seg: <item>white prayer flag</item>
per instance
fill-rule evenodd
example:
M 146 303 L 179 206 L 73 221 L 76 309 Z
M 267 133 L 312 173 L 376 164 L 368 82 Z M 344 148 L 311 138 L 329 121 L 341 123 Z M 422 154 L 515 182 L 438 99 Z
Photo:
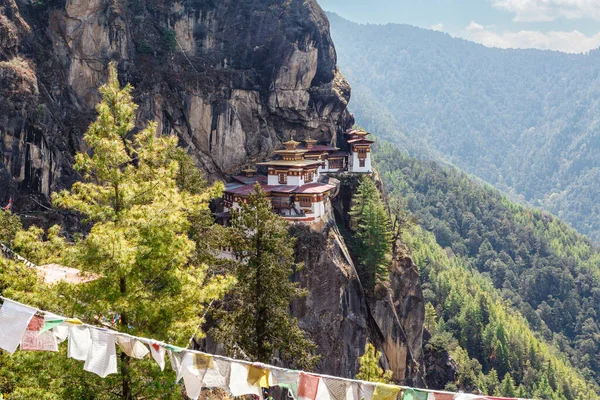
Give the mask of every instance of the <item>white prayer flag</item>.
M 73 325 L 69 327 L 68 348 L 68 357 L 71 358 L 82 361 L 86 361 L 90 348 L 92 343 L 90 335 L 90 331 L 88 327 L 80 325 Z
M 90 335 L 92 343 L 89 353 L 84 365 L 84 371 L 92 372 L 103 378 L 110 374 L 117 373 L 117 361 L 115 339 L 114 333 L 106 330 L 96 329 L 90 329 Z
M 204 387 L 213 388 L 219 388 L 228 389 L 229 385 L 230 373 L 231 369 L 229 361 L 222 360 L 215 358 L 213 368 L 207 370 L 202 383 Z
M 166 351 L 165 347 L 160 345 L 158 342 L 151 340 L 150 343 L 150 348 L 151 354 L 153 358 L 157 363 L 162 371 L 164 371 L 165 365 L 165 357 Z
M 35 308 L 29 307 L 4 298 L 4 302 L 0 311 L 0 348 L 12 354 L 15 352 L 24 335 L 30 321 L 37 311 Z
M 212 357 L 190 352 L 185 352 L 181 362 L 182 372 L 181 372 L 183 379 L 187 396 L 192 399 L 195 400 L 200 396 L 203 385 L 203 379 L 206 372 L 213 364 Z
M 250 385 L 247 380 L 248 376 L 248 366 L 240 363 L 232 362 L 231 365 L 230 377 L 229 390 L 233 396 L 251 395 L 255 395 L 262 399 L 262 391 L 259 385 Z
M 172 369 L 176 372 L 176 384 L 182 377 L 182 361 L 183 353 L 179 352 L 180 353 L 170 350 L 168 352 L 171 365 Z
M 69 327 L 68 325 L 63 323 L 63 324 L 57 326 L 52 329 L 53 334 L 55 335 L 58 341 L 58 343 L 61 343 L 67 339 L 69 335 Z
M 124 353 L 133 358 L 139 359 L 143 359 L 149 352 L 148 348 L 136 338 L 126 335 L 116 335 L 116 341 L 119 345 Z
M 359 398 L 366 400 L 371 400 L 372 397 L 374 392 L 375 386 L 375 384 L 369 383 L 359 383 L 358 388 L 358 394 Z

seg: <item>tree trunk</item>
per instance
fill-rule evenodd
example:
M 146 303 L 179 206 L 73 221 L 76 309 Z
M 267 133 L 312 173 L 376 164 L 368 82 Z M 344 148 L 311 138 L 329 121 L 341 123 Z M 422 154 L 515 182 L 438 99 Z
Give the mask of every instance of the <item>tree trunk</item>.
M 260 362 L 268 363 L 269 356 L 266 352 L 264 347 L 265 335 L 265 328 L 266 324 L 264 320 L 265 316 L 264 306 L 262 303 L 262 272 L 261 268 L 262 262 L 262 248 L 261 233 L 259 229 L 257 233 L 256 252 L 256 284 L 255 288 L 256 308 L 257 316 L 256 314 L 255 330 L 257 342 L 257 357 Z
M 123 351 L 120 356 L 121 362 L 122 388 L 122 400 L 133 400 L 133 398 L 130 381 L 130 357 L 126 354 Z M 126 295 L 127 291 L 126 277 L 120 277 L 120 291 L 122 295 Z M 126 313 L 122 311 L 120 322 L 123 328 L 127 331 L 128 325 L 128 321 Z

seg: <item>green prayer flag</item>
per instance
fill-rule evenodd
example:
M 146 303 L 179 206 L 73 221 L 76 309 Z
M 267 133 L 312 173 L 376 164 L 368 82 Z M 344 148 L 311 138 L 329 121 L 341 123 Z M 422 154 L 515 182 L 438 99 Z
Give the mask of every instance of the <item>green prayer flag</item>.
M 165 347 L 167 349 L 173 351 L 177 353 L 181 352 L 186 349 L 179 347 L 168 344 L 166 344 Z
M 64 319 L 57 319 L 59 320 L 55 320 L 45 321 L 43 326 L 39 333 L 40 334 L 41 334 L 49 330 L 50 330 L 59 325 L 65 321 Z
M 427 400 L 428 398 L 428 393 L 417 390 L 411 389 L 406 389 L 404 392 L 403 400 Z

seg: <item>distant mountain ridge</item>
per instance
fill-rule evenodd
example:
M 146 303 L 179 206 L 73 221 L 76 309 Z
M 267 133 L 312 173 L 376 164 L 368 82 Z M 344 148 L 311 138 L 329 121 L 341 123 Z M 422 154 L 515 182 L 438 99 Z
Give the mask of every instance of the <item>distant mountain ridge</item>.
M 600 86 L 600 49 L 586 54 L 569 54 L 552 51 L 490 48 L 439 32 L 398 24 L 376 25 L 354 23 L 328 12 L 332 35 L 338 55 L 338 64 L 353 88 L 350 108 L 355 114 L 357 123 L 400 145 L 419 157 L 444 159 L 485 180 L 513 196 L 553 212 L 596 241 L 600 240 L 600 206 L 594 200 L 600 197 Z

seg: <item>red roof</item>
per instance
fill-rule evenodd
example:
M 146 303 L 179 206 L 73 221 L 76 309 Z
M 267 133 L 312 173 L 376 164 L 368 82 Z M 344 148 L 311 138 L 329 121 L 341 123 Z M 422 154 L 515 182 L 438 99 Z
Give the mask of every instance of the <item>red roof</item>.
M 346 135 L 350 135 L 365 136 L 370 134 L 370 133 L 363 130 L 356 130 L 352 129 L 354 130 L 349 130 L 345 132 Z
M 309 153 L 318 152 L 324 152 L 335 151 L 339 150 L 339 148 L 327 145 L 313 145 L 312 148 L 308 149 L 307 149 Z
M 319 183 L 311 183 L 298 187 L 293 193 L 308 194 L 317 194 L 324 193 L 331 190 L 335 188 L 335 185 Z
M 348 155 L 348 153 L 343 151 L 339 151 L 332 153 L 328 156 L 329 158 L 344 157 Z
M 376 143 L 372 140 L 363 138 L 356 138 L 354 139 L 348 140 L 348 143 L 351 144 L 360 143 L 369 144 Z
M 271 185 L 261 184 L 262 190 L 267 193 L 307 194 L 317 194 L 324 193 L 335 188 L 335 186 L 330 184 L 315 183 L 311 183 L 302 186 L 288 185 Z M 235 188 L 226 190 L 226 193 L 244 197 L 249 196 L 254 190 L 254 185 L 245 185 Z

